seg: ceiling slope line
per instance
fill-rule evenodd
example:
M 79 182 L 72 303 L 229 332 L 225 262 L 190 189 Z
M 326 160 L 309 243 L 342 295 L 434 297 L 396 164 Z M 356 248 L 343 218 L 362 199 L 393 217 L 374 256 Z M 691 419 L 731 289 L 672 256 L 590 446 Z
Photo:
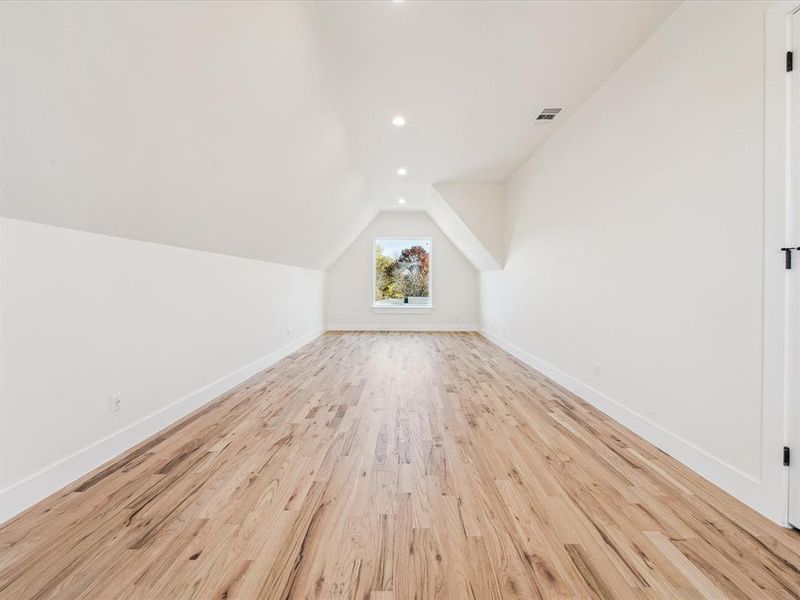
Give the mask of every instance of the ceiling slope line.
M 440 228 L 477 269 L 482 271 L 503 269 L 505 261 L 505 184 L 440 184 L 431 186 L 436 193 L 432 195 L 428 210 L 429 215 Z

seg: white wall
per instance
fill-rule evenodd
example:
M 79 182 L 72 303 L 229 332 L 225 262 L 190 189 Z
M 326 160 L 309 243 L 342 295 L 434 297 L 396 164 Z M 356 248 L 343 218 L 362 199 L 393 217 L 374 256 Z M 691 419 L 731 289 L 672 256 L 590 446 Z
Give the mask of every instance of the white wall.
M 505 261 L 505 247 L 506 243 L 505 220 L 506 215 L 505 204 L 505 184 L 466 184 L 451 183 L 434 185 L 435 190 L 446 202 L 492 256 L 497 264 L 497 268 L 501 268 Z
M 478 273 L 464 256 L 442 232 L 425 212 L 381 212 L 333 264 L 327 272 L 326 297 L 328 327 L 332 329 L 384 329 L 439 330 L 474 329 L 478 321 Z M 373 258 L 373 239 L 383 236 L 423 236 L 432 238 L 432 297 L 433 307 L 430 311 L 372 308 Z
M 785 492 L 770 474 L 779 468 L 781 439 L 766 439 L 761 431 L 775 429 L 762 421 L 763 218 L 764 12 L 767 3 L 702 3 L 684 3 L 648 41 L 522 166 L 508 184 L 508 252 L 505 270 L 481 274 L 482 327 L 488 335 L 735 495 L 777 521 L 785 520 Z
M 337 92 L 340 75 L 331 65 L 317 25 L 316 7 L 306 2 L 6 2 L 0 3 L 0 131 L 0 177 L 3 189 L 3 216 L 117 236 L 307 267 L 325 268 L 327 256 L 338 254 L 376 213 L 363 198 L 364 175 L 355 165 L 350 134 L 342 117 Z
M 224 391 L 316 336 L 323 328 L 324 274 L 318 271 L 76 231 L 3 218 L 2 223 L 2 368 L 0 472 L 0 520 L 4 520 Z M 117 390 L 123 393 L 123 410 L 110 413 L 110 395 Z

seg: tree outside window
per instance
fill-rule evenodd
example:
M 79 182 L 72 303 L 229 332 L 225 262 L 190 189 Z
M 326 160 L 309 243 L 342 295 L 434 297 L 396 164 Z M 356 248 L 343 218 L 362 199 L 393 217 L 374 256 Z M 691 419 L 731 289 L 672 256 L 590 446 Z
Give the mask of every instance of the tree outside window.
M 380 238 L 375 240 L 375 267 L 374 305 L 379 306 L 431 306 L 431 240 L 427 238 L 406 239 Z

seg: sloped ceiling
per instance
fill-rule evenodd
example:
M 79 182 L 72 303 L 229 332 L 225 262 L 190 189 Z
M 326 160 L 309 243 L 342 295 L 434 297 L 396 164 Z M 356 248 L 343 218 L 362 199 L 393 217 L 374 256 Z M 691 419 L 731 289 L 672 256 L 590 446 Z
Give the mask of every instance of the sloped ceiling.
M 66 2 L 2 4 L 2 15 L 2 176 L 4 213 L 9 216 L 78 229 L 308 267 L 323 267 L 327 255 L 345 247 L 372 217 L 372 209 L 364 200 L 364 173 L 354 162 L 347 131 L 336 106 L 330 72 L 323 67 L 312 7 L 302 3 Z
M 505 264 L 506 242 L 505 228 L 506 208 L 506 192 L 504 184 L 434 184 L 434 189 L 442 200 L 433 202 L 428 212 L 435 216 L 440 228 L 447 227 L 452 231 L 449 236 L 479 270 L 501 269 Z
M 432 185 L 438 183 L 500 183 L 553 132 L 559 121 L 541 127 L 533 119 L 543 106 L 565 106 L 564 119 L 667 17 L 678 2 L 374 2 L 298 3 L 257 2 L 3 3 L 0 7 L 1 60 L 0 69 L 0 189 L 5 216 L 108 234 L 314 268 L 328 266 L 379 210 L 396 209 L 400 195 L 410 210 L 427 210 L 461 247 L 482 239 Z M 390 118 L 402 112 L 408 121 L 404 128 L 392 127 Z M 409 169 L 405 178 L 395 175 L 399 165 Z M 482 249 L 497 262 L 496 250 Z

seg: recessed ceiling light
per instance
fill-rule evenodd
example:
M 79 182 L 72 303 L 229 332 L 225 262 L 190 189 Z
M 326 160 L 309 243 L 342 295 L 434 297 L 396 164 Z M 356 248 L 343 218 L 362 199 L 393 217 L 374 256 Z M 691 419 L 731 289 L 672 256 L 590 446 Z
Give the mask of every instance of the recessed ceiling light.
M 407 172 L 406 168 L 402 167 L 399 167 L 397 170 L 397 175 L 401 176 L 405 176 L 407 173 Z
M 405 204 L 406 202 L 405 198 L 400 198 L 397 200 L 398 204 Z
M 406 122 L 405 118 L 401 115 L 398 115 L 393 118 L 392 122 L 395 126 L 400 127 L 404 126 Z

